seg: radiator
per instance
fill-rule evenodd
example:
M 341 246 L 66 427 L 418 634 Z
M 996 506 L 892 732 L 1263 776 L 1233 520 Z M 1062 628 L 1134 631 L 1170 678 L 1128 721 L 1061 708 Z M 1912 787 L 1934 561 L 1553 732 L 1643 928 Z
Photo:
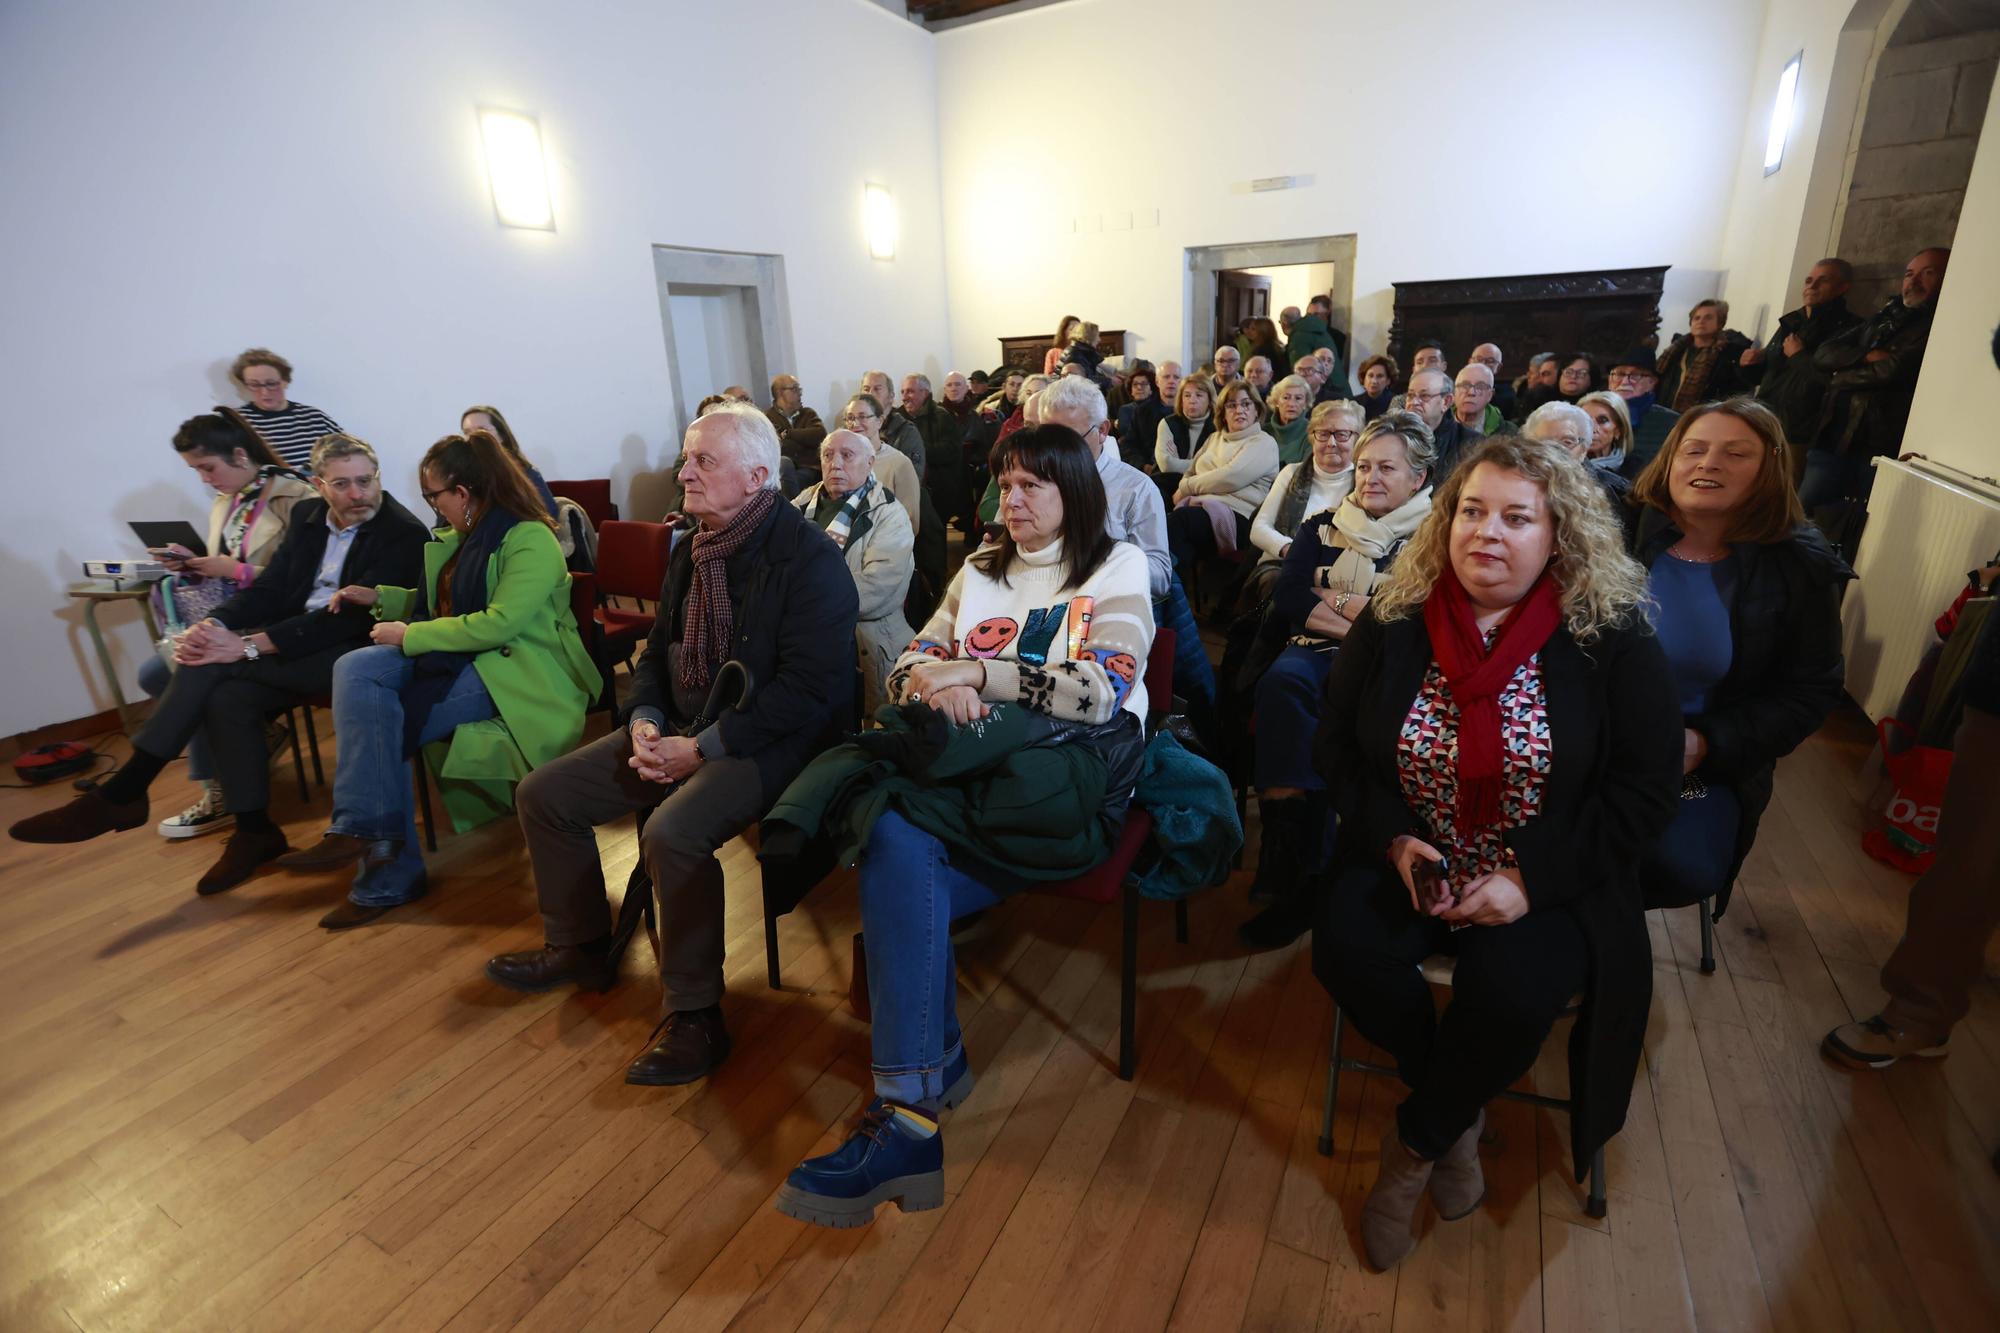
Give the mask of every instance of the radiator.
M 1847 691 L 1874 721 L 1892 714 L 1913 671 L 1936 638 L 1933 623 L 1965 586 L 1967 572 L 1993 559 L 2000 546 L 2000 487 L 1943 465 L 1920 460 L 1901 462 L 1886 457 L 1876 460 L 1876 476 L 1868 506 L 1869 517 L 1856 564 L 1858 577 L 1842 606 Z

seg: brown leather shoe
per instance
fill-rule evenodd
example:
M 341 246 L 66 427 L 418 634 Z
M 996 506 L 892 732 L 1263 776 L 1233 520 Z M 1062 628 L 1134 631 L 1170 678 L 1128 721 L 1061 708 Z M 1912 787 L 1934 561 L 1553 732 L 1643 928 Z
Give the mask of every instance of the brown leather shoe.
M 197 894 L 211 896 L 234 888 L 250 879 L 262 866 L 289 851 L 289 845 L 282 830 L 274 827 L 267 832 L 248 832 L 240 828 L 228 839 L 221 856 L 197 882 Z
M 16 841 L 39 844 L 65 844 L 86 841 L 108 832 L 128 830 L 147 822 L 149 802 L 144 796 L 122 804 L 110 802 L 99 789 L 93 789 L 52 810 L 17 821 L 9 828 L 9 836 Z
M 616 956 L 604 951 L 594 951 L 578 945 L 546 945 L 541 949 L 499 955 L 489 960 L 484 969 L 489 979 L 506 988 L 525 993 L 541 993 L 573 982 L 581 990 L 599 992 L 610 990 L 617 982 Z
M 626 1083 L 650 1086 L 677 1086 L 704 1078 L 725 1061 L 732 1047 L 719 1004 L 698 1010 L 671 1012 L 655 1030 L 656 1043 L 628 1068 Z
M 386 864 L 396 859 L 401 850 L 401 839 L 371 840 L 328 831 L 310 848 L 288 852 L 277 860 L 278 867 L 292 873 L 317 873 L 342 869 L 364 861 L 371 867 Z
M 360 905 L 344 899 L 340 904 L 323 916 L 318 923 L 322 928 L 335 931 L 353 928 L 372 922 L 403 904 L 375 905 Z

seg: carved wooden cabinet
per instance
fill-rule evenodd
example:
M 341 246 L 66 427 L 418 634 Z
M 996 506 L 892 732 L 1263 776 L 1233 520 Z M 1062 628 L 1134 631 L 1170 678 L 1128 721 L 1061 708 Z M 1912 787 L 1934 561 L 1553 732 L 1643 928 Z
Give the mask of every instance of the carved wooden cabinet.
M 1465 364 L 1473 347 L 1484 341 L 1498 344 L 1503 354 L 1502 375 L 1510 378 L 1524 372 L 1528 358 L 1539 351 L 1593 353 L 1603 365 L 1636 347 L 1655 345 L 1661 320 L 1659 306 L 1666 266 L 1521 276 L 1397 283 L 1389 349 L 1406 371 L 1415 345 L 1433 337 L 1444 343 L 1448 364 L 1455 370 Z
M 1002 366 L 1016 368 L 1030 374 L 1042 372 L 1045 354 L 1052 343 L 1052 333 L 1045 332 L 1034 335 L 1000 338 Z M 1125 356 L 1126 330 L 1101 330 L 1096 344 L 1099 351 L 1106 357 Z

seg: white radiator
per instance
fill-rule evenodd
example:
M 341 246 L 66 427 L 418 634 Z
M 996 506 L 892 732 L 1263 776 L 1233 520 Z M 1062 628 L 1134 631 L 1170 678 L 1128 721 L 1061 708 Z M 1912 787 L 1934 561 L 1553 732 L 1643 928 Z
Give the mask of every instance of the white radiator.
M 1893 713 L 1913 670 L 1935 638 L 1933 623 L 1965 585 L 1967 572 L 1990 561 L 2000 549 L 2000 488 L 1952 468 L 1920 460 L 1905 463 L 1886 457 L 1876 460 L 1876 476 L 1868 507 L 1869 516 L 1856 564 L 1858 577 L 1842 605 L 1847 691 L 1874 721 Z

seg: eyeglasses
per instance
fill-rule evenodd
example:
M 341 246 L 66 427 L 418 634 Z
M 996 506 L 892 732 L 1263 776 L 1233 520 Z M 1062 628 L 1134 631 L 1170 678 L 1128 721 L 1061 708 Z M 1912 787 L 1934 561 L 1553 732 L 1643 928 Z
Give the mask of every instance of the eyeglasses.
M 1441 390 L 1426 393 L 1413 391 L 1406 394 L 1406 402 L 1417 403 L 1446 400 L 1452 395 L 1450 390 Z
M 253 391 L 279 389 L 283 387 L 285 382 L 281 380 L 257 381 L 244 380 L 243 384 L 245 388 Z
M 420 490 L 420 495 L 426 503 L 435 507 L 437 497 L 456 489 L 453 485 L 435 490 Z
M 1310 432 L 1310 438 L 1317 443 L 1324 443 L 1330 440 L 1345 444 L 1351 444 L 1358 436 L 1359 432 L 1351 429 L 1336 429 L 1332 430 L 1317 430 Z
M 343 495 L 359 492 L 364 493 L 373 489 L 379 480 L 379 474 L 370 474 L 361 478 L 320 479 L 327 488 Z M 425 494 L 425 500 L 429 500 L 429 494 Z

